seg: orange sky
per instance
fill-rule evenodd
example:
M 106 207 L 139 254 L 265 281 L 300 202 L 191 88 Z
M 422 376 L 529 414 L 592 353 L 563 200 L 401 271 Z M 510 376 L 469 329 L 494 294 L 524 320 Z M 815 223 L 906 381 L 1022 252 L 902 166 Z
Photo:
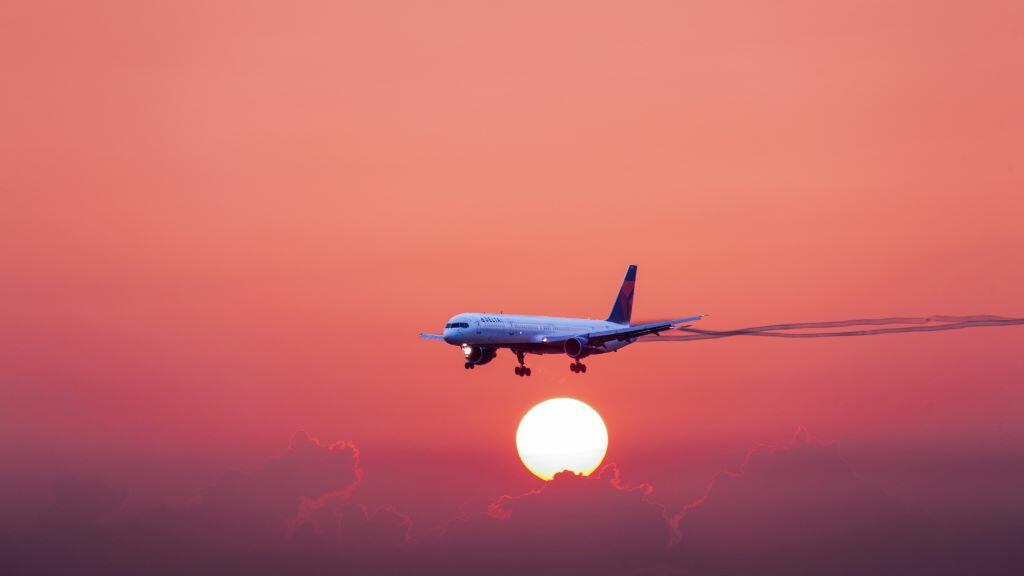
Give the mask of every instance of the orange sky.
M 513 452 L 515 425 L 530 405 L 565 394 L 594 405 L 610 427 L 609 457 L 629 480 L 651 482 L 676 507 L 698 497 L 716 469 L 737 466 L 752 445 L 786 440 L 799 425 L 843 445 L 854 465 L 903 497 L 916 495 L 915 475 L 942 466 L 924 463 L 900 477 L 892 469 L 907 454 L 939 450 L 950 461 L 975 453 L 1023 454 L 1021 330 L 1015 328 L 806 342 L 742 340 L 640 345 L 592 361 L 585 377 L 570 374 L 565 358 L 536 359 L 532 379 L 514 378 L 510 354 L 472 372 L 463 370 L 459 350 L 415 337 L 465 310 L 604 316 L 627 264 L 639 264 L 635 318 L 709 312 L 706 328 L 878 316 L 972 313 L 1023 315 L 1024 85 L 1020 2 L 526 2 L 285 2 L 27 2 L 0 8 L 0 231 L 0 451 L 14 463 L 10 485 L 43 500 L 42 478 L 80 467 L 121 479 L 138 503 L 184 499 L 226 467 L 247 467 L 278 453 L 295 430 L 359 444 L 367 477 L 366 499 L 440 517 L 463 501 L 536 486 Z M 415 496 L 406 488 L 412 474 L 431 479 Z

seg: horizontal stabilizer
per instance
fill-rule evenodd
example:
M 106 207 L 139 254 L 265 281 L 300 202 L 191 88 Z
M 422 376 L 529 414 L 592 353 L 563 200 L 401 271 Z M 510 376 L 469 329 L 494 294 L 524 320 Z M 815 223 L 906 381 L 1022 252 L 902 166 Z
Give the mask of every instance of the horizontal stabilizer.
M 701 320 L 706 314 L 692 316 L 656 322 L 652 322 L 609 330 L 599 331 L 581 335 L 590 343 L 597 344 L 612 341 L 621 341 L 632 340 L 641 336 L 659 333 L 676 329 L 682 325 Z M 556 342 L 555 339 L 548 342 Z M 563 341 L 563 338 L 556 341 Z

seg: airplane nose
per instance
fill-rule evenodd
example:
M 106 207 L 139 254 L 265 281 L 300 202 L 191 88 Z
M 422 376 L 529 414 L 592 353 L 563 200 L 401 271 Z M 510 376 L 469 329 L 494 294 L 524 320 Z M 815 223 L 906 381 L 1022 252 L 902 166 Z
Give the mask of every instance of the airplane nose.
M 455 344 L 459 341 L 454 333 L 454 330 L 446 330 L 443 334 L 443 340 L 447 343 L 451 344 Z

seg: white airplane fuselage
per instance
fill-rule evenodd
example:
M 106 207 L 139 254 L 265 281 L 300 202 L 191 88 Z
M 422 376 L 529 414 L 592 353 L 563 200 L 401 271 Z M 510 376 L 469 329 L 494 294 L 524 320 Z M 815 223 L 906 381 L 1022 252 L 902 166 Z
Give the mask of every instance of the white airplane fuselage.
M 520 376 L 530 376 L 533 370 L 525 365 L 525 354 L 564 354 L 573 359 L 570 369 L 574 372 L 586 372 L 587 368 L 580 360 L 589 356 L 615 351 L 634 342 L 642 336 L 660 333 L 703 318 L 699 315 L 636 325 L 631 323 L 632 306 L 637 267 L 630 264 L 615 299 L 610 314 L 606 320 L 545 316 L 481 313 L 462 313 L 450 318 L 441 334 L 421 333 L 422 338 L 440 340 L 460 347 L 465 355 L 464 368 L 469 369 L 491 362 L 501 348 L 511 350 L 516 356 L 518 363 L 514 372 Z
M 459 346 L 497 346 L 523 349 L 532 353 L 564 353 L 563 344 L 566 338 L 600 331 L 619 329 L 622 325 L 607 321 L 577 318 L 525 315 L 476 313 L 462 313 L 451 318 L 446 324 L 443 334 L 444 342 Z M 614 351 L 632 342 L 632 340 L 611 340 L 593 348 L 589 354 L 597 354 Z

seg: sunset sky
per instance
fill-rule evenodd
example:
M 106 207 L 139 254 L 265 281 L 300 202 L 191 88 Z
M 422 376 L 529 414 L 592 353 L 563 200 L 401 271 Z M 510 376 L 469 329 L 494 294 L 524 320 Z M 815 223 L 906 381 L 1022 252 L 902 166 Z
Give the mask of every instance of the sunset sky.
M 843 572 L 802 547 L 851 555 L 872 569 L 920 559 L 862 544 L 880 526 L 949 552 L 946 570 L 990 564 L 975 573 L 1017 573 L 1024 560 L 1024 327 L 805 341 L 756 339 L 640 344 L 590 361 L 587 375 L 571 374 L 564 356 L 531 359 L 532 378 L 515 378 L 511 353 L 469 372 L 458 349 L 419 338 L 462 310 L 605 317 L 627 264 L 639 265 L 634 320 L 710 313 L 706 329 L 847 318 L 981 313 L 1024 317 L 1024 73 L 1024 4 L 1019 2 L 729 1 L 667 2 L 12 2 L 0 9 L 0 524 L 0 552 L 54 550 L 54 573 L 103 530 L 143 525 L 165 535 L 156 510 L 180 511 L 196 524 L 241 509 L 276 527 L 344 509 L 403 532 L 391 557 L 445 569 L 487 561 L 511 570 L 576 564 L 575 547 L 615 540 L 603 569 L 671 574 L 760 572 L 772 561 Z M 608 427 L 607 470 L 588 479 L 559 477 L 546 486 L 521 465 L 515 449 L 516 426 L 533 404 L 557 396 L 577 397 L 597 410 Z M 769 540 L 804 516 L 823 524 L 796 544 Z M 608 533 L 582 531 L 559 506 L 594 514 Z M 501 542 L 526 550 L 556 542 L 560 552 L 511 558 Z M 89 516 L 53 542 L 54 525 L 77 514 Z M 373 545 L 353 562 L 373 573 Z M 327 539 L 351 550 L 353 529 Z M 244 534 L 232 543 L 278 536 Z

